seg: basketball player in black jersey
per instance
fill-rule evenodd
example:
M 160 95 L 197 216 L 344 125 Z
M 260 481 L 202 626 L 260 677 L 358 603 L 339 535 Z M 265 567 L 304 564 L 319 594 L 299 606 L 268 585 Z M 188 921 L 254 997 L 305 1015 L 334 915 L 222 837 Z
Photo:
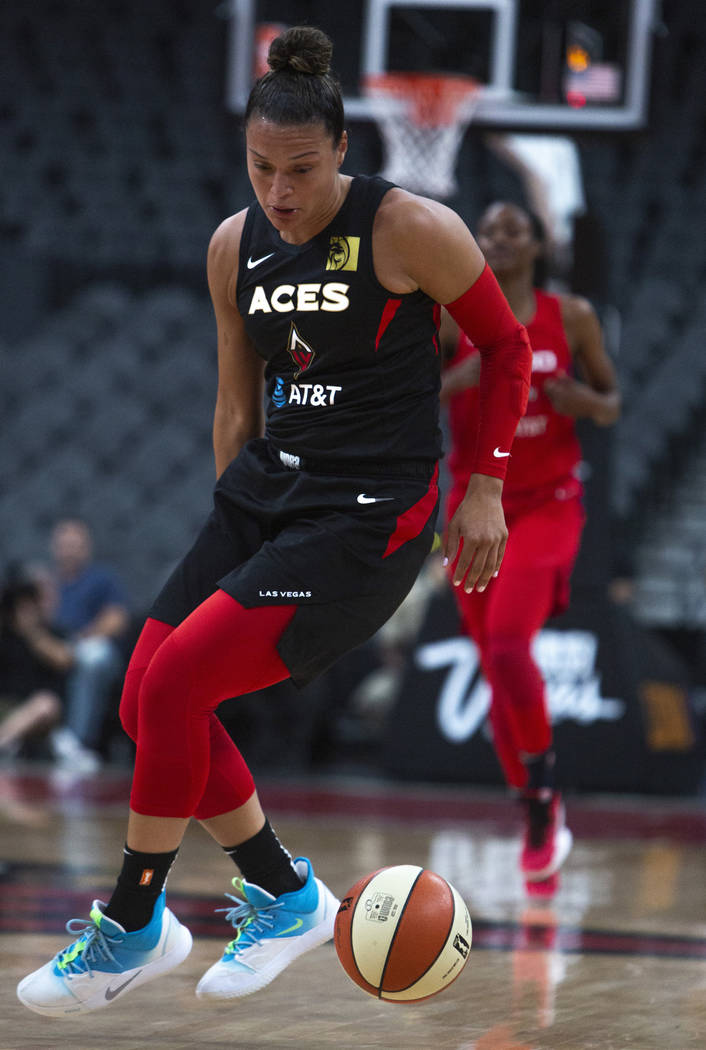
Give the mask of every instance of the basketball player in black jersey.
M 432 545 L 438 502 L 440 353 L 437 339 L 441 303 L 482 352 L 480 421 L 468 491 L 448 528 L 445 549 L 456 585 L 483 590 L 500 568 L 507 536 L 501 503 L 502 482 L 515 429 L 527 401 L 531 356 L 525 330 L 514 318 L 467 227 L 453 211 L 377 179 L 342 174 L 347 142 L 340 91 L 329 70 L 331 43 L 318 29 L 302 27 L 289 30 L 270 45 L 269 72 L 254 85 L 245 115 L 248 172 L 257 200 L 216 229 L 208 253 L 208 280 L 217 322 L 219 379 L 213 431 L 217 479 L 213 509 L 202 532 L 155 602 L 129 663 L 121 705 L 122 724 L 138 745 L 123 866 L 109 903 L 96 901 L 75 942 L 17 986 L 22 1003 L 40 1013 L 57 1017 L 97 1009 L 181 962 L 191 949 L 191 935 L 165 905 L 165 883 L 188 822 L 196 817 L 241 871 L 227 916 L 235 931 L 222 957 L 203 975 L 196 992 L 202 998 L 232 999 L 259 990 L 300 954 L 331 938 L 338 902 L 304 858 L 292 859 L 267 821 L 247 765 L 215 714 L 220 702 L 289 678 L 303 685 L 382 626 L 406 595 Z

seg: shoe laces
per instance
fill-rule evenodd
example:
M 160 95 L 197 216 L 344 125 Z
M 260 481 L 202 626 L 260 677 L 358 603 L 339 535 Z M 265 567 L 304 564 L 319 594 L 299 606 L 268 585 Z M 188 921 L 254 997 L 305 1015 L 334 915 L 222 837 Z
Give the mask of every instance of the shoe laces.
M 57 965 L 66 977 L 86 973 L 91 976 L 96 963 L 108 961 L 118 965 L 110 946 L 121 944 L 121 936 L 112 937 L 101 929 L 93 919 L 71 919 L 66 924 L 66 930 L 71 934 L 79 934 L 78 939 L 57 957 Z
M 226 947 L 225 952 L 229 954 L 234 954 L 260 943 L 261 936 L 274 928 L 276 916 L 272 913 L 283 906 L 281 902 L 275 900 L 269 905 L 257 907 L 247 900 L 236 897 L 226 892 L 225 896 L 235 903 L 232 907 L 216 909 L 216 912 L 224 912 L 226 921 L 230 923 L 236 931 L 236 935 Z M 239 893 L 244 894 L 243 879 L 236 877 L 231 882 Z

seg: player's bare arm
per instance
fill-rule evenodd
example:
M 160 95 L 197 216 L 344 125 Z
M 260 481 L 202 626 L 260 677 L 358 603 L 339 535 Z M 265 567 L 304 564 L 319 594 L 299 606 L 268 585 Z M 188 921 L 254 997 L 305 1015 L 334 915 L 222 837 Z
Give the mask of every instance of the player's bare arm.
M 485 260 L 471 233 L 458 214 L 436 202 L 417 197 L 410 206 L 406 201 L 400 211 L 401 219 L 397 233 L 399 255 L 415 285 L 441 304 L 453 302 L 461 296 L 477 281 L 485 266 Z M 453 581 L 456 586 L 464 585 L 467 590 L 484 590 L 501 565 L 508 535 L 501 503 L 502 482 L 499 478 L 479 473 L 472 473 L 465 497 L 448 526 L 444 554 L 450 561 L 457 560 Z
M 484 258 L 467 226 L 457 214 L 438 202 L 417 196 L 400 189 L 394 189 L 387 194 L 378 210 L 374 230 L 374 252 L 376 273 L 381 283 L 392 292 L 404 294 L 420 288 L 438 303 L 448 303 L 462 295 L 479 277 L 485 264 Z
M 439 203 L 396 190 L 389 193 L 381 209 L 379 228 L 376 222 L 374 247 L 376 271 L 382 285 L 401 294 L 420 289 L 441 304 L 454 303 L 472 287 L 484 271 L 485 259 L 468 228 L 458 215 Z M 465 590 L 483 590 L 500 567 L 507 540 L 507 530 L 501 503 L 502 481 L 498 476 L 477 472 L 471 475 L 466 495 L 449 525 L 445 541 L 444 557 L 456 563 L 453 581 L 457 587 L 465 582 Z
M 575 418 L 588 418 L 598 425 L 605 426 L 613 424 L 620 415 L 621 401 L 617 376 L 614 366 L 605 349 L 600 323 L 593 307 L 584 297 L 564 294 L 561 298 L 562 318 L 571 350 L 580 378 L 566 376 L 546 381 L 544 389 L 557 411 Z
M 217 476 L 221 474 L 246 442 L 264 432 L 263 392 L 264 384 L 264 363 L 255 350 L 246 333 L 242 318 L 235 304 L 235 291 L 237 279 L 237 264 L 241 235 L 246 213 L 242 211 L 224 221 L 216 230 L 209 245 L 207 267 L 209 288 L 217 325 L 218 355 L 218 385 L 213 424 L 213 442 Z

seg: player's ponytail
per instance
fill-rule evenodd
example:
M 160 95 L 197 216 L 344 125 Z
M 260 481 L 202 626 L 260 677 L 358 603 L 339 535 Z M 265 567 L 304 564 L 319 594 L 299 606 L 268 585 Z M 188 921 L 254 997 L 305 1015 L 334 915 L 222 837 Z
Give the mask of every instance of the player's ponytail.
M 337 146 L 344 129 L 344 114 L 340 86 L 331 71 L 332 42 L 324 32 L 314 27 L 298 26 L 289 29 L 271 42 L 268 55 L 269 72 L 257 81 L 250 94 L 244 117 L 245 126 L 254 117 L 285 125 L 301 125 L 322 122 Z

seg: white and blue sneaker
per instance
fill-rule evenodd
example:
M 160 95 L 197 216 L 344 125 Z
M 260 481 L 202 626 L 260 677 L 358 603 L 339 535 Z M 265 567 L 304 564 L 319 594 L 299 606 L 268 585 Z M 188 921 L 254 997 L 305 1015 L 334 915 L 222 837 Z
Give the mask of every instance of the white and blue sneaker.
M 265 987 L 296 958 L 332 938 L 335 918 L 340 902 L 314 874 L 310 860 L 297 857 L 295 866 L 304 883 L 301 889 L 275 897 L 258 886 L 235 877 L 232 882 L 244 899 L 225 894 L 236 906 L 217 910 L 226 912 L 225 918 L 237 930 L 234 939 L 227 945 L 223 957 L 204 974 L 196 989 L 197 997 L 222 1000 L 246 996 Z
M 151 921 L 140 930 L 128 933 L 116 922 L 102 914 L 106 905 L 100 901 L 94 901 L 89 920 L 73 919 L 66 924 L 67 932 L 81 936 L 46 964 L 22 980 L 17 987 L 18 998 L 29 1009 L 42 1015 L 57 1017 L 82 1013 L 102 1008 L 136 987 L 174 968 L 188 956 L 192 946 L 192 935 L 165 906 L 165 891 L 157 900 Z

